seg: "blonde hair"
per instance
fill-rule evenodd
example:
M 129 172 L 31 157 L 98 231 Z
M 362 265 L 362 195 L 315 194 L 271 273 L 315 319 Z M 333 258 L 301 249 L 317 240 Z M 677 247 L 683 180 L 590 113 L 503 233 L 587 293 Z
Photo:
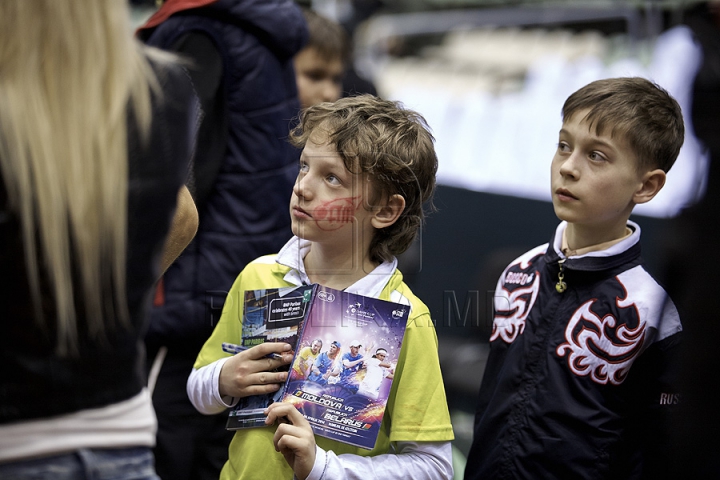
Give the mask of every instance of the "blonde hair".
M 82 306 L 91 338 L 104 338 L 107 326 L 129 323 L 125 288 L 128 172 L 127 115 L 130 106 L 141 132 L 148 132 L 151 117 L 150 88 L 154 78 L 138 42 L 133 39 L 126 0 L 1 0 L 0 5 L 0 172 L 8 193 L 9 208 L 20 218 L 29 280 L 37 321 L 46 324 L 41 309 L 41 287 L 46 279 L 56 311 L 57 351 L 60 356 L 77 351 L 78 339 L 77 306 L 74 299 Z

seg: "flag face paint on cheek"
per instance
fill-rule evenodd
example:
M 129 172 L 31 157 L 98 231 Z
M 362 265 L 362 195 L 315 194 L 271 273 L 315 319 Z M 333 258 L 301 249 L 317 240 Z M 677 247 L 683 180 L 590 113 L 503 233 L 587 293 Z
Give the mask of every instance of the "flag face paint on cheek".
M 354 218 L 354 214 L 359 206 L 359 202 L 360 196 L 352 197 L 340 198 L 325 202 L 316 208 L 313 213 L 313 217 L 318 227 L 323 230 L 330 231 L 339 229 L 344 225 L 352 222 Z

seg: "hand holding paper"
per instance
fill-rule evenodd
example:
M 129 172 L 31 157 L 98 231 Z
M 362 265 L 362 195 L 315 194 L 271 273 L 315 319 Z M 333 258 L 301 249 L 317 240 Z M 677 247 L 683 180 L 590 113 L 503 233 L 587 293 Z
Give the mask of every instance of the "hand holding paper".
M 267 342 L 236 354 L 225 362 L 219 375 L 219 391 L 222 396 L 243 397 L 271 393 L 277 391 L 287 378 L 287 372 L 273 372 L 282 365 L 287 365 L 292 361 L 291 346 L 285 343 Z M 280 355 L 279 359 L 267 358 L 274 353 Z
M 279 423 L 273 439 L 276 451 L 281 452 L 299 480 L 304 480 L 308 476 L 314 465 L 316 453 L 316 444 L 312 428 L 309 423 L 293 404 L 279 402 L 270 405 L 266 411 L 266 424 Z

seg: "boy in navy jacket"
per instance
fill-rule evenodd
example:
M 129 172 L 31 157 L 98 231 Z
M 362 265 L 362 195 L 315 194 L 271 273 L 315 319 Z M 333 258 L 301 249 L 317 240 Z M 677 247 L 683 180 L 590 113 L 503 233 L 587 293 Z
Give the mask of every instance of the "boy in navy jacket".
M 664 186 L 666 174 L 676 159 L 685 137 L 680 105 L 663 89 L 643 78 L 616 78 L 596 81 L 571 94 L 562 108 L 563 123 L 551 168 L 551 190 L 554 209 L 561 222 L 550 242 L 531 250 L 510 264 L 499 278 L 494 301 L 494 319 L 490 353 L 481 387 L 472 444 L 464 478 L 469 479 L 517 478 L 575 478 L 590 479 L 659 478 L 669 469 L 664 463 L 668 458 L 668 419 L 679 399 L 674 376 L 681 325 L 677 310 L 663 288 L 646 272 L 640 257 L 640 227 L 628 219 L 635 205 L 650 201 Z

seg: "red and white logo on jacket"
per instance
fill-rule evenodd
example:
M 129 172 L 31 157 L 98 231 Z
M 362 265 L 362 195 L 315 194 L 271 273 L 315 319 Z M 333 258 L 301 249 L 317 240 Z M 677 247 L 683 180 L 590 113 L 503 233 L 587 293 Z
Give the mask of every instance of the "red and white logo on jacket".
M 521 257 L 507 269 L 499 281 L 493 301 L 495 314 L 493 320 L 493 329 L 490 342 L 500 338 L 508 344 L 513 342 L 524 330 L 526 319 L 536 301 L 540 284 L 540 273 L 529 269 L 532 259 L 546 252 L 546 244 L 530 251 Z M 522 271 L 510 270 L 513 265 L 518 265 Z
M 556 351 L 559 356 L 568 356 L 568 365 L 573 372 L 580 376 L 589 376 L 595 382 L 601 384 L 611 383 L 617 385 L 622 383 L 629 371 L 633 361 L 642 350 L 646 329 L 646 322 L 641 322 L 633 329 L 624 323 L 620 323 L 611 313 L 601 317 L 593 313 L 592 306 L 597 301 L 593 299 L 582 304 L 572 316 L 565 329 L 565 342 L 558 346 Z M 635 307 L 631 304 L 624 307 Z
M 581 376 L 589 376 L 595 383 L 619 385 L 624 381 L 633 363 L 649 344 L 664 339 L 681 331 L 682 327 L 677 310 L 664 289 L 639 265 L 614 277 L 624 292 L 615 298 L 616 309 L 612 312 L 602 312 L 594 299 L 586 301 L 572 315 L 565 329 L 565 342 L 559 345 L 556 350 L 558 356 L 567 358 L 567 363 L 572 372 Z

